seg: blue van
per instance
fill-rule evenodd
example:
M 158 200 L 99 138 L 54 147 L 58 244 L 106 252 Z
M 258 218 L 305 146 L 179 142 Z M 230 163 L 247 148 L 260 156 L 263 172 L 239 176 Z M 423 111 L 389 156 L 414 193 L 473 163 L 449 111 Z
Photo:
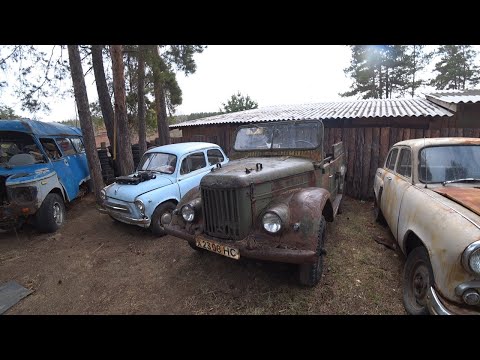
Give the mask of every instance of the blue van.
M 41 232 L 53 232 L 63 225 L 66 218 L 65 203 L 73 200 L 89 191 L 90 185 L 90 177 L 81 130 L 78 128 L 57 123 L 49 123 L 25 119 L 18 120 L 0 120 L 0 229 L 9 229 L 20 226 L 27 221 L 31 221 Z

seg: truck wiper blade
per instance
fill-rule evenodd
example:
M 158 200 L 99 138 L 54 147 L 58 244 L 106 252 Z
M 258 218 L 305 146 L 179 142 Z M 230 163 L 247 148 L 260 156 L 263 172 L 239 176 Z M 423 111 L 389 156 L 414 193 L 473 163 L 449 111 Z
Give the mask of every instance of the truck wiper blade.
M 463 178 L 461 179 L 456 179 L 442 182 L 442 185 L 445 186 L 446 184 L 462 182 L 480 182 L 480 178 Z

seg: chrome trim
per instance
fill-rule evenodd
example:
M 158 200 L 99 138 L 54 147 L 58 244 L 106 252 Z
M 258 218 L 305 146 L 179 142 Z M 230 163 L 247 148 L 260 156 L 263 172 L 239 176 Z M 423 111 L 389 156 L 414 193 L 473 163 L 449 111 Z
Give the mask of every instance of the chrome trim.
M 427 307 L 431 315 L 453 315 L 452 313 L 448 311 L 445 307 L 440 301 L 433 287 L 430 287 L 430 288 L 427 293 Z
M 103 214 L 107 214 L 111 216 L 117 220 L 128 224 L 135 225 L 142 225 L 140 226 L 146 225 L 150 225 L 150 219 L 147 217 L 140 219 L 127 216 L 126 215 L 117 213 L 118 212 L 109 211 L 109 209 L 103 208 L 99 207 L 101 208 L 98 208 L 99 212 Z
M 456 295 L 461 297 L 466 290 L 471 288 L 476 289 L 480 289 L 480 280 L 474 280 L 472 281 L 465 282 L 463 283 L 458 285 L 455 289 L 455 293 Z
M 473 271 L 470 267 L 469 262 L 469 258 L 470 256 L 475 250 L 480 249 L 480 240 L 477 240 L 469 245 L 463 252 L 462 257 L 462 264 L 465 269 L 466 270 L 470 273 L 475 275 L 479 275 L 478 273 Z
M 120 206 L 111 205 L 107 203 L 106 203 L 103 205 L 107 208 L 117 211 L 126 212 L 130 212 L 128 208 Z

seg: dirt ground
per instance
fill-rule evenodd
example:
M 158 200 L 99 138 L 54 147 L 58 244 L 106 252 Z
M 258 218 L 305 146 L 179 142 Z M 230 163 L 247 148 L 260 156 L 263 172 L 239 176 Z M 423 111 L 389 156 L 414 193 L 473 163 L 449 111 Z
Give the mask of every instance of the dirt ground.
M 0 284 L 12 279 L 35 291 L 10 309 L 4 314 L 405 314 L 401 298 L 401 276 L 404 260 L 403 255 L 375 242 L 374 238 L 393 241 L 390 231 L 374 222 L 372 203 L 345 198 L 343 212 L 327 228 L 325 268 L 321 283 L 314 288 L 305 288 L 298 285 L 296 267 L 292 265 L 253 261 L 244 258 L 238 261 L 207 252 L 201 253 L 192 250 L 185 241 L 171 237 L 156 238 L 149 231 L 136 227 L 114 222 L 108 216 L 99 214 L 95 208 L 94 199 L 90 194 L 68 209 L 66 225 L 55 234 L 40 234 L 28 226 L 17 233 L 0 233 Z

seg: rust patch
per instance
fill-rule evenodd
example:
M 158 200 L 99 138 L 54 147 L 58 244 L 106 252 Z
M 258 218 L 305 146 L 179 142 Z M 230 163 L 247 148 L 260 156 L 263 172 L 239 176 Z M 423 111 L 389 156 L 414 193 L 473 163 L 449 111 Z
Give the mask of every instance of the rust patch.
M 446 187 L 441 188 L 432 189 L 432 190 L 452 200 L 474 212 L 478 215 L 480 215 L 480 189 L 472 188 Z

